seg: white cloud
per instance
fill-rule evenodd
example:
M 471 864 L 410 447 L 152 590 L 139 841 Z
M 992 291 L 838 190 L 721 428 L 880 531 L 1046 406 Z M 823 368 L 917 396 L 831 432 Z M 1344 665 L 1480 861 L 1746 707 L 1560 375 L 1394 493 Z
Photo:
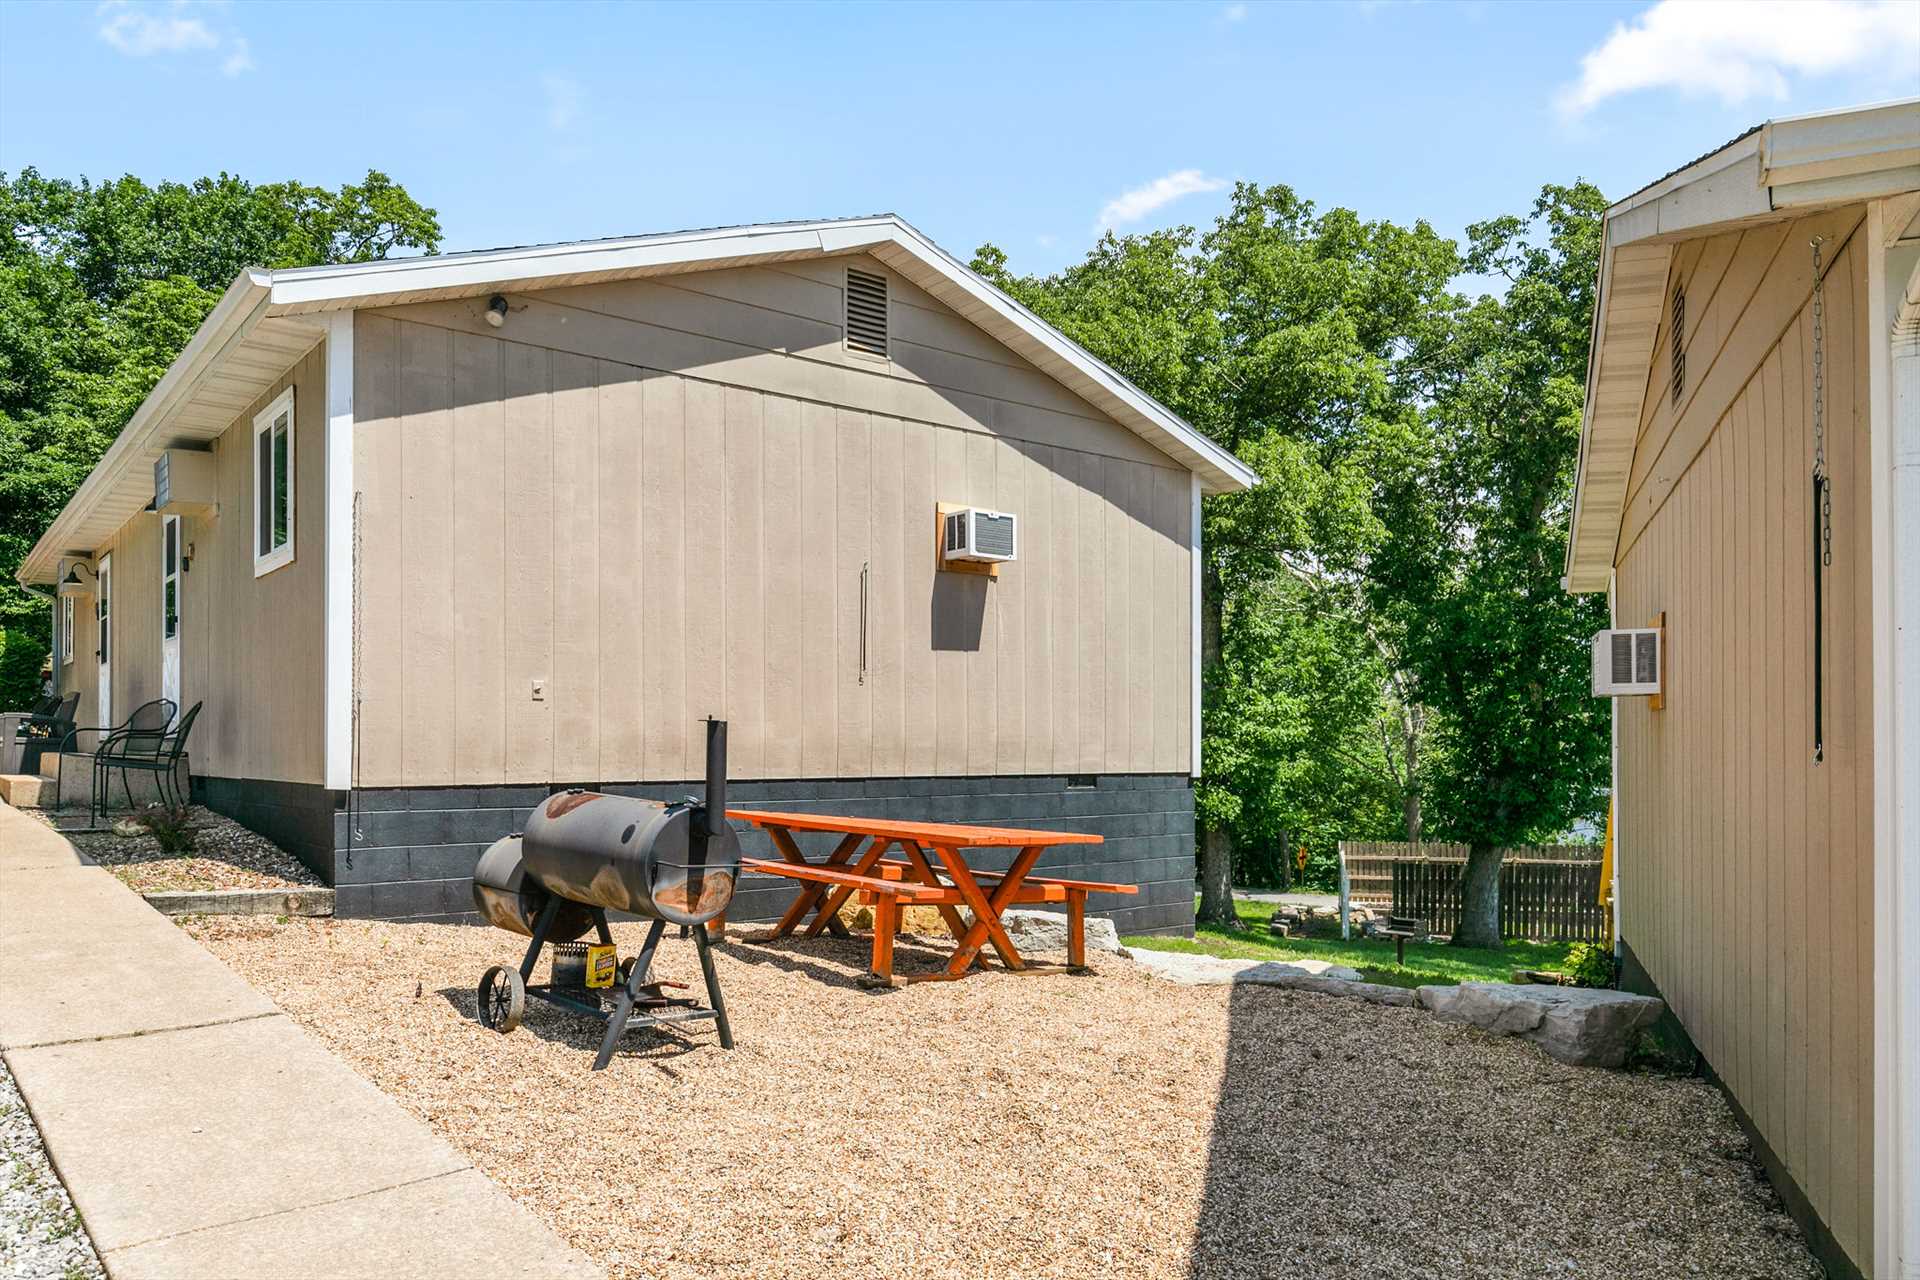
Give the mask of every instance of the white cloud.
M 215 29 L 200 15 L 219 5 L 193 4 L 188 0 L 173 0 L 165 4 L 146 3 L 142 0 L 105 0 L 96 8 L 98 38 L 120 53 L 135 57 L 206 52 L 224 53 L 220 67 L 225 76 L 237 76 L 254 68 L 249 41 L 237 33 Z
M 1102 231 L 1137 222 L 1162 207 L 1188 195 L 1221 190 L 1228 185 L 1227 180 L 1208 177 L 1200 169 L 1186 169 L 1170 173 L 1143 185 L 1127 190 L 1102 207 L 1095 231 Z
M 1245 19 L 1248 15 L 1248 6 L 1243 3 L 1234 3 L 1226 6 L 1221 15 L 1224 21 L 1231 23 L 1236 23 Z
M 222 73 L 229 77 L 239 76 L 255 67 L 248 40 L 242 36 L 236 36 L 232 40 L 228 54 L 222 64 Z
M 221 42 L 200 18 L 189 16 L 184 5 L 175 4 L 160 12 L 133 4 L 131 0 L 108 0 L 98 8 L 100 38 L 122 53 L 138 56 L 217 48 Z
M 1786 98 L 1790 75 L 1887 71 L 1908 80 L 1920 62 L 1920 13 L 1910 0 L 1780 0 L 1760 5 L 1741 0 L 1661 0 L 1629 23 L 1616 26 L 1605 41 L 1583 56 L 1579 80 L 1561 90 L 1556 104 L 1566 118 L 1583 115 L 1611 97 L 1643 90 L 1664 88 L 1715 96 L 1732 106 L 1756 97 Z
M 557 132 L 566 131 L 580 118 L 585 104 L 585 91 L 578 82 L 570 78 L 548 73 L 541 78 L 546 97 L 547 117 L 550 127 Z

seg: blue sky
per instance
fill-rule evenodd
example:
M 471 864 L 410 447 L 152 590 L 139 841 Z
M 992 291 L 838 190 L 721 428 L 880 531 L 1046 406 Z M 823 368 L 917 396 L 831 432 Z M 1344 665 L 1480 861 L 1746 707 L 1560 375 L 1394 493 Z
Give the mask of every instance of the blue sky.
M 185 179 L 225 169 L 258 181 L 292 178 L 330 186 L 382 168 L 439 211 L 449 250 L 778 219 L 898 211 L 963 258 L 984 240 L 1000 244 L 1022 271 L 1051 270 L 1079 258 L 1106 224 L 1125 231 L 1212 220 L 1234 179 L 1288 183 L 1318 203 L 1405 222 L 1423 216 L 1451 235 L 1477 219 L 1524 208 L 1543 181 L 1589 177 L 1616 198 L 1765 118 L 1920 93 L 1920 0 L 1725 6 L 1678 3 L 1422 3 L 1046 5 L 261 4 L 126 0 L 97 4 L 0 3 L 0 170 L 36 165 L 45 174 Z

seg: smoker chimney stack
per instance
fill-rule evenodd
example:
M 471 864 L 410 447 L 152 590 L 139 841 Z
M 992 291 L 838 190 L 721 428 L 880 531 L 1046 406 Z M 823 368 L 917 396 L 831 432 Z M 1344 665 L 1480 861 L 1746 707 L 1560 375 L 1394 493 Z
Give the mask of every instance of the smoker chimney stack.
M 708 718 L 707 722 L 705 810 L 701 817 L 704 835 L 712 836 L 726 828 L 727 720 Z

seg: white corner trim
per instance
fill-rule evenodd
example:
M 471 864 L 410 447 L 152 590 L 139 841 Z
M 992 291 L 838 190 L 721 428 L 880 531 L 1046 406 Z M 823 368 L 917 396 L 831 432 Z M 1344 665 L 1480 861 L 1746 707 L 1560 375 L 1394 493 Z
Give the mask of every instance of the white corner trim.
M 1620 792 L 1620 727 L 1619 710 L 1624 699 L 1609 699 L 1610 752 L 1609 837 L 1612 845 L 1610 894 L 1613 931 L 1613 948 L 1616 959 L 1620 956 L 1623 939 L 1621 878 L 1623 813 Z M 1610 628 L 1618 627 L 1618 589 L 1617 574 L 1610 571 L 1606 590 Z
M 1920 1275 L 1920 335 L 1904 333 L 1902 299 L 1914 280 L 1890 280 L 1884 203 L 1868 205 L 1869 428 L 1871 471 L 1872 695 L 1874 708 L 1873 903 L 1874 1090 L 1874 1274 L 1891 1277 Z
M 325 493 L 324 784 L 328 790 L 348 790 L 352 784 L 353 610 L 353 500 L 354 496 L 353 311 L 330 313 L 326 353 Z
M 1202 776 L 1202 623 L 1201 619 L 1203 572 L 1202 537 L 1202 489 L 1199 475 L 1189 472 L 1191 505 L 1190 546 L 1190 700 L 1191 710 L 1190 775 L 1195 778 Z

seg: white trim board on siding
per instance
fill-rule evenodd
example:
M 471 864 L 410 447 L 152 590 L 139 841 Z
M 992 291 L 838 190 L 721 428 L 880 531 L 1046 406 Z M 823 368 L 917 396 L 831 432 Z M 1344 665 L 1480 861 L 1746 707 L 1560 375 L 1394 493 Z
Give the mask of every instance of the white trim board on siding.
M 347 790 L 351 785 L 354 678 L 354 484 L 354 312 L 346 311 L 331 314 L 326 350 L 325 474 L 324 479 L 325 528 L 324 747 L 324 785 L 330 790 Z

